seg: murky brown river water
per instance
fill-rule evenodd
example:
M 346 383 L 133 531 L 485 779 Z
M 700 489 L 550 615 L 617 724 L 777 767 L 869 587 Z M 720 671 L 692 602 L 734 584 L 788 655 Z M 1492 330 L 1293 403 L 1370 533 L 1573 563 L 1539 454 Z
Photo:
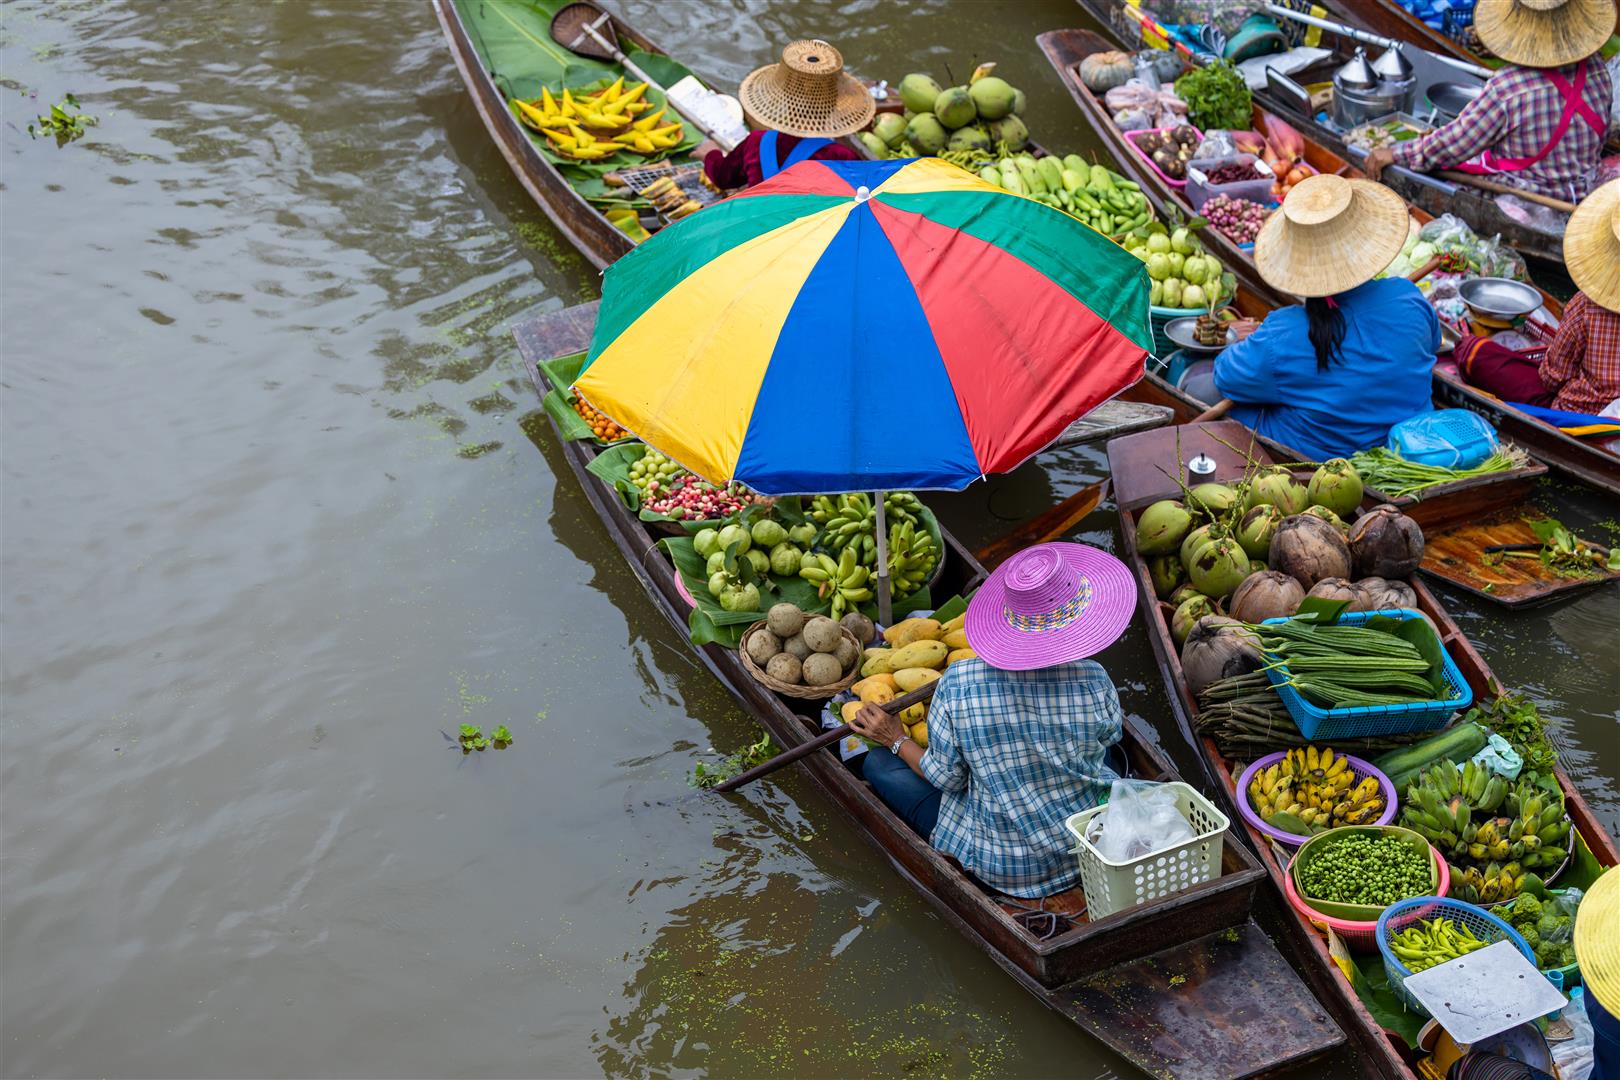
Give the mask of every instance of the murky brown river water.
M 1022 993 L 924 906 L 803 779 L 790 773 L 739 798 L 666 806 L 706 748 L 735 749 L 756 731 L 653 611 L 568 477 L 519 369 L 507 326 L 520 315 L 594 297 L 596 277 L 552 232 L 485 138 L 425 3 L 188 3 L 9 3 L 0 8 L 0 322 L 5 684 L 0 781 L 0 1069 L 6 1076 L 379 1076 L 887 1074 L 1106 1075 L 1124 1068 Z M 788 38 L 829 35 L 858 68 L 888 76 L 993 58 L 1029 95 L 1031 127 L 1051 145 L 1080 146 L 1078 119 L 1032 43 L 1036 32 L 1079 21 L 1070 3 L 636 3 L 630 19 L 716 80 L 731 84 Z M 1614 592 L 1511 618 L 1452 599 L 1493 664 L 1557 715 L 1568 762 L 1612 827 L 1620 818 L 1616 683 L 1620 620 Z M 1071 450 L 943 504 L 951 526 L 985 540 L 1099 473 L 1099 454 Z M 1165 705 L 1144 637 L 1136 631 L 1104 656 L 1134 714 L 1157 718 Z M 29 119 L 68 91 L 102 121 L 83 142 L 62 148 L 24 133 Z M 440 734 L 465 721 L 512 727 L 513 748 L 463 760 Z M 1585 496 L 1554 495 L 1558 512 L 1591 527 L 1615 513 Z M 1097 514 L 1083 538 L 1111 546 L 1112 520 Z

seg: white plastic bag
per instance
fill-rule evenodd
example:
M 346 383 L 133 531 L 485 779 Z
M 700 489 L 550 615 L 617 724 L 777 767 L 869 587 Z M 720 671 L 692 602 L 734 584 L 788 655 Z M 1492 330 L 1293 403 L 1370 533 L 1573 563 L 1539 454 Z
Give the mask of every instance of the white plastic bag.
M 1169 785 L 1137 780 L 1116 779 L 1112 786 L 1106 810 L 1092 818 L 1087 831 L 1087 839 L 1105 859 L 1115 863 L 1132 861 L 1147 855 L 1194 840 L 1195 833 L 1177 805 L 1176 792 Z
M 1574 1034 L 1568 1039 L 1551 1042 L 1549 1046 L 1562 1080 L 1588 1080 L 1592 1073 L 1595 1061 L 1595 1033 L 1585 1007 L 1584 988 L 1578 987 L 1571 993 L 1569 1002 L 1560 1013 L 1560 1018 L 1569 1024 Z

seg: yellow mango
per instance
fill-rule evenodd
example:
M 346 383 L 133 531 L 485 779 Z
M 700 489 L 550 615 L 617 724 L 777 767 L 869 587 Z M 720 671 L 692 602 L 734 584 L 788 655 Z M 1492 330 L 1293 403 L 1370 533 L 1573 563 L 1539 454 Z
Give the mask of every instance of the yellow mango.
M 861 680 L 853 685 L 850 690 L 858 696 L 862 693 L 863 688 L 876 684 L 886 684 L 890 690 L 899 690 L 891 673 L 879 673 Z
M 897 691 L 893 685 L 867 680 L 862 690 L 857 693 L 860 701 L 881 704 L 894 700 L 897 695 Z M 892 680 L 892 676 L 882 675 L 873 678 L 888 678 Z
M 950 652 L 947 658 L 946 665 L 948 667 L 960 661 L 977 657 L 977 653 L 972 648 L 959 648 Z
M 887 674 L 894 671 L 893 658 L 895 650 L 883 649 L 879 650 L 868 650 L 868 658 L 864 661 L 860 672 L 863 677 L 869 677 L 880 674 Z
M 901 711 L 898 716 L 903 725 L 909 727 L 924 721 L 927 713 L 926 703 L 919 702 Z
M 964 630 L 957 629 L 943 634 L 939 639 L 952 651 L 970 647 Z
M 925 750 L 928 745 L 928 729 L 926 721 L 920 721 L 911 726 L 909 733 L 912 740 Z
M 841 708 L 841 713 L 844 723 L 851 723 L 854 717 L 859 711 L 863 704 L 862 701 L 857 700 L 844 703 Z
M 905 620 L 890 627 L 883 632 L 884 639 L 893 647 L 900 648 L 918 640 L 937 638 L 941 626 L 936 620 L 925 618 L 914 618 Z
M 948 633 L 961 630 L 965 627 L 965 613 L 943 623 L 941 627 L 942 633 Z
M 895 650 L 891 662 L 890 671 L 916 667 L 942 668 L 950 650 L 944 643 L 930 639 L 916 641 Z
M 899 670 L 894 673 L 895 680 L 899 687 L 906 692 L 911 692 L 940 677 L 940 672 L 931 668 L 914 667 Z

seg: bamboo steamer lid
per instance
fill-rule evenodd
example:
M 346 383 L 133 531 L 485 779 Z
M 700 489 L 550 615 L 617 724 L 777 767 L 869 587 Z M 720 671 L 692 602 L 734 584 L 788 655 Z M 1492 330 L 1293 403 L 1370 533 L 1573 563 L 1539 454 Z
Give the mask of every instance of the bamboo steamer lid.
M 1620 873 L 1612 868 L 1599 877 L 1585 893 L 1577 910 L 1574 931 L 1574 952 L 1587 990 L 1613 1015 L 1620 1015 Z
M 1371 181 L 1318 173 L 1303 180 L 1290 190 L 1281 207 L 1272 213 L 1255 239 L 1254 257 L 1258 270 L 1267 283 L 1282 291 L 1305 297 L 1333 296 L 1365 282 L 1387 267 L 1400 252 L 1408 232 L 1408 213 L 1403 199 L 1390 189 Z
M 1563 250 L 1567 271 L 1584 294 L 1595 303 L 1609 310 L 1620 312 L 1620 178 L 1604 184 L 1587 196 L 1571 215 L 1564 237 Z
M 1555 68 L 1575 63 L 1596 53 L 1616 29 L 1616 5 L 1614 0 L 1478 0 L 1474 13 L 1474 27 L 1481 44 L 1497 57 L 1517 65 L 1539 68 Z
M 875 101 L 857 79 L 844 72 L 840 51 L 821 40 L 794 41 L 783 49 L 781 62 L 756 69 L 743 80 L 737 95 L 749 120 L 759 126 L 799 137 L 837 138 L 866 128 L 875 114 Z

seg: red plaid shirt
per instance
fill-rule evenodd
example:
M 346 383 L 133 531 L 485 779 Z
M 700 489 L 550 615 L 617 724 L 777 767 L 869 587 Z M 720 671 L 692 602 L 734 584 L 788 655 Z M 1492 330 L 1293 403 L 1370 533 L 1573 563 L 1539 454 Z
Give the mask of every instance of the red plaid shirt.
M 1533 158 L 1551 141 L 1564 109 L 1563 95 L 1538 69 L 1509 66 L 1492 75 L 1479 96 L 1462 110 L 1457 119 L 1419 138 L 1393 146 L 1394 162 L 1418 171 L 1450 168 L 1469 160 L 1489 148 L 1497 158 Z M 1605 139 L 1577 112 L 1559 143 L 1544 158 L 1522 170 L 1493 174 L 1492 179 L 1576 203 L 1588 194 Z M 1608 118 L 1613 92 L 1609 72 L 1598 56 L 1583 61 L 1587 74 L 1581 97 L 1602 118 Z M 1579 64 L 1558 70 L 1566 80 L 1574 80 Z
M 1584 413 L 1597 413 L 1620 396 L 1620 314 L 1602 307 L 1579 292 L 1565 308 L 1563 320 L 1540 368 L 1541 381 L 1555 396 L 1551 408 Z

